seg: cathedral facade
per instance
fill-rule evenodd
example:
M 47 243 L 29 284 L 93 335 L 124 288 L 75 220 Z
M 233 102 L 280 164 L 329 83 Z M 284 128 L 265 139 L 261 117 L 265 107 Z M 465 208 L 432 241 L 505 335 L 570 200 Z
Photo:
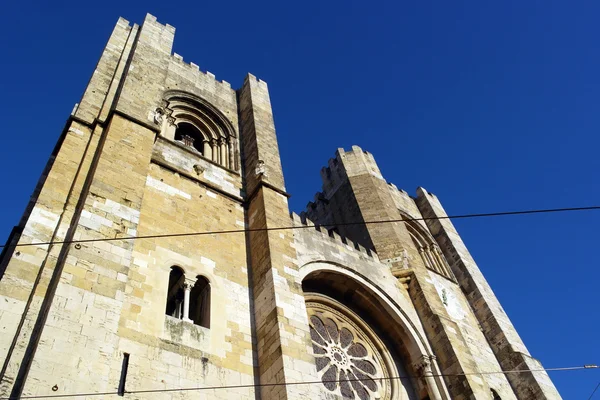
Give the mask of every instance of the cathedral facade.
M 71 114 L 19 225 L 13 230 L 0 262 L 0 397 L 82 395 L 77 398 L 186 399 L 430 399 L 561 399 L 541 364 L 530 355 L 436 196 L 421 188 L 412 196 L 385 181 L 372 155 L 356 146 L 346 151 L 340 148 L 322 171 L 323 187 L 301 215 L 290 214 L 267 84 L 250 74 L 238 90 L 172 52 L 175 29 L 148 14 L 141 26 L 118 20 L 81 100 Z

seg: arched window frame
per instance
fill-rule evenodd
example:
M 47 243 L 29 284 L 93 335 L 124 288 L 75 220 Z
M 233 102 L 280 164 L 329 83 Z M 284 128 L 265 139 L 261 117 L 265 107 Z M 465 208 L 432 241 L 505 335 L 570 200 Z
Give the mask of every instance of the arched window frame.
M 184 122 L 192 125 L 198 130 L 202 137 L 202 144 L 195 144 L 195 149 L 205 158 L 212 162 L 234 171 L 239 171 L 239 152 L 236 131 L 230 121 L 217 109 L 208 102 L 194 95 L 179 91 L 167 91 L 164 96 L 163 105 L 155 112 L 159 116 L 158 121 L 162 124 L 161 135 L 171 140 L 175 140 L 175 133 L 179 124 Z
M 401 213 L 408 231 L 419 253 L 424 264 L 428 269 L 453 281 L 456 282 L 456 279 L 441 250 L 432 236 L 416 221 L 412 220 L 412 217 L 405 214 Z
M 210 282 L 204 275 L 198 275 L 192 288 L 190 294 L 190 306 L 189 315 L 194 324 L 208 328 L 210 328 L 210 322 L 211 314 L 210 310 L 211 306 L 211 287 Z
M 184 288 L 185 272 L 180 266 L 172 266 L 170 269 L 167 288 L 167 298 L 165 310 L 165 314 L 174 318 L 180 319 L 183 317 L 184 299 Z

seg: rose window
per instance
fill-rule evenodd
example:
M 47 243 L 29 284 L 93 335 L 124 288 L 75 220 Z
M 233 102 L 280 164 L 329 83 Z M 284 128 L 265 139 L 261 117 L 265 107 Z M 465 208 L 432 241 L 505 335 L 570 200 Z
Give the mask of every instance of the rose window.
M 389 383 L 387 379 L 378 379 L 389 375 L 379 354 L 370 340 L 358 327 L 342 314 L 333 309 L 318 303 L 308 303 L 307 307 L 309 311 L 310 331 L 317 370 L 323 384 L 327 390 L 341 396 L 346 399 L 357 399 L 364 400 L 389 398 Z

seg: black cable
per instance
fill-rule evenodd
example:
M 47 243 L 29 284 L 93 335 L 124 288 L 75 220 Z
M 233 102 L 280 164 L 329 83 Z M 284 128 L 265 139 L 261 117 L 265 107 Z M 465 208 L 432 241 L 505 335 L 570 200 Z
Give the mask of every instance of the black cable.
M 588 399 L 589 400 L 591 400 L 595 393 L 598 389 L 600 386 L 600 381 L 593 391 Z
M 322 224 L 295 226 L 278 227 L 268 228 L 242 229 L 214 231 L 179 233 L 137 236 L 130 236 L 110 238 L 88 239 L 66 241 L 40 242 L 17 244 L 13 247 L 37 246 L 61 244 L 76 244 L 107 241 L 128 240 L 193 236 L 198 236 L 216 234 L 225 234 L 255 232 L 286 230 L 325 227 L 347 226 L 354 225 L 367 225 L 389 223 L 411 221 L 419 221 L 449 219 L 457 219 L 485 217 L 532 214 L 563 212 L 579 211 L 600 210 L 600 206 L 591 206 L 587 207 L 581 207 L 516 211 L 487 213 L 469 214 L 450 216 L 433 217 L 407 218 L 375 221 L 355 222 L 332 224 Z M 11 245 L 3 244 L 0 249 Z
M 592 369 L 598 368 L 597 365 L 588 364 L 583 366 L 533 369 L 510 370 L 504 371 L 479 372 L 452 374 L 407 375 L 401 376 L 360 379 L 349 379 L 306 381 L 283 383 L 251 384 L 223 386 L 197 387 L 164 389 L 152 389 L 125 391 L 125 394 L 135 394 L 190 391 L 197 391 L 252 388 L 267 387 L 288 386 L 305 385 L 327 383 L 339 383 L 343 381 L 352 382 L 360 382 L 368 380 L 380 381 L 389 380 L 413 378 L 434 377 L 452 377 L 474 375 L 506 374 L 511 373 L 522 373 L 575 370 Z M 101 393 L 86 393 L 68 394 L 46 395 L 20 396 L 18 399 L 66 398 L 68 397 L 87 396 L 118 395 L 118 392 L 103 392 Z M 0 400 L 18 400 L 13 397 L 0 397 Z

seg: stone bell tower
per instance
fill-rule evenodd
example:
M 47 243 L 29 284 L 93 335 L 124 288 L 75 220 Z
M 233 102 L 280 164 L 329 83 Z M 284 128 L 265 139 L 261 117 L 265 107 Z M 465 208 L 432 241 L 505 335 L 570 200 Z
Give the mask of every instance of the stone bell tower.
M 251 384 L 263 384 L 263 398 L 301 399 L 316 391 L 306 386 L 267 385 L 296 379 L 317 380 L 305 309 L 294 316 L 284 315 L 281 307 L 303 296 L 299 284 L 287 281 L 283 260 L 296 258 L 291 235 L 266 232 L 194 236 L 169 234 L 234 230 L 289 225 L 290 221 L 267 84 L 249 74 L 239 91 L 172 52 L 175 29 L 148 15 L 141 26 L 119 19 L 82 97 L 69 119 L 29 205 L 2 258 L 0 292 L 1 395 L 18 396 L 206 386 L 251 385 L 228 396 L 247 400 L 258 396 Z
M 436 196 L 421 188 L 417 189 L 417 197 L 412 197 L 384 179 L 371 153 L 353 145 L 351 152 L 340 148 L 327 167 L 322 169 L 323 189 L 308 206 L 305 215 L 315 223 L 333 227 L 339 234 L 376 251 L 381 261 L 388 265 L 394 276 L 403 284 L 420 318 L 443 373 L 447 374 L 448 388 L 452 398 L 487 398 L 491 390 L 498 394 L 499 387 L 511 385 L 510 395 L 520 399 L 559 399 L 559 395 L 545 372 L 530 372 L 522 374 L 506 374 L 506 381 L 502 382 L 494 377 L 482 378 L 471 373 L 475 370 L 485 371 L 525 369 L 538 370 L 542 368 L 539 362 L 532 358 L 460 237 Z M 396 220 L 401 222 L 369 224 L 368 221 Z M 368 222 L 363 224 L 344 225 L 354 221 Z

